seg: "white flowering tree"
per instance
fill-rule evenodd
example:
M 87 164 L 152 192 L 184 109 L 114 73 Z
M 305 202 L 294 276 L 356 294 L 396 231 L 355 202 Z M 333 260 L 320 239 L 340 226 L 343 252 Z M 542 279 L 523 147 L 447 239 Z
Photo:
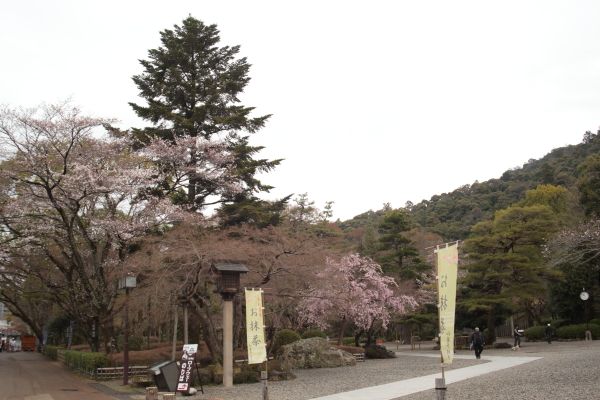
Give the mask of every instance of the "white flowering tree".
M 184 183 L 191 172 L 182 167 L 190 157 L 202 157 L 203 163 L 195 165 L 193 172 L 195 179 L 203 179 L 224 191 L 235 191 L 236 185 L 230 175 L 228 154 L 223 145 L 184 137 L 173 142 L 156 139 L 142 150 L 133 150 L 127 139 L 102 135 L 98 130 L 110 120 L 83 116 L 77 108 L 65 104 L 28 110 L 0 109 L 0 146 L 2 150 L 0 208 L 3 260 L 1 273 L 4 281 L 12 285 L 33 275 L 46 285 L 53 300 L 88 333 L 88 339 L 94 349 L 98 349 L 100 333 L 108 339 L 115 307 L 116 280 L 124 274 L 124 261 L 137 241 L 148 232 L 171 223 L 182 215 L 181 209 L 172 205 L 171 200 L 164 195 L 164 184 L 167 164 L 173 166 L 178 174 L 168 173 L 173 188 Z M 192 213 L 191 218 L 202 218 L 198 213 Z

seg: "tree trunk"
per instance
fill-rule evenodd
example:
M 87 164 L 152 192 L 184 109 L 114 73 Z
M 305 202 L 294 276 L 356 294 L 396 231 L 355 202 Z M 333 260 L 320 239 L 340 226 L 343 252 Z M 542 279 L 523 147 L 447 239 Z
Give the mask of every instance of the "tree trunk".
M 488 334 L 486 340 L 490 346 L 492 344 L 496 341 L 495 324 L 495 311 L 493 307 L 488 311 L 488 315 L 487 324 Z
M 360 347 L 360 339 L 362 335 L 362 330 L 357 330 L 354 336 L 355 344 L 356 347 Z
M 207 309 L 197 302 L 196 299 L 189 300 L 194 307 L 194 313 L 198 318 L 204 334 L 204 339 L 211 356 L 215 362 L 222 360 L 222 346 L 219 340 L 212 320 Z
M 343 343 L 343 339 L 344 335 L 347 325 L 347 319 L 343 317 L 339 333 L 338 341 L 338 345 L 342 345 Z
M 233 348 L 235 349 L 239 347 L 243 340 L 242 334 L 244 323 L 242 304 L 240 296 L 235 296 L 233 302 L 234 300 L 234 314 L 233 337 Z

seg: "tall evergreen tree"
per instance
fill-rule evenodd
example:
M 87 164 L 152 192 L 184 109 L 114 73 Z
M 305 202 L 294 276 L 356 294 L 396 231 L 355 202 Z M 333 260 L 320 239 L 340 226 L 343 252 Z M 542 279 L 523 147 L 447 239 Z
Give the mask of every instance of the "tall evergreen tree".
M 413 245 L 411 240 L 405 236 L 406 232 L 411 229 L 411 223 L 408 214 L 402 210 L 392 210 L 386 213 L 378 228 L 379 235 L 379 248 L 380 252 L 376 258 L 379 261 L 386 272 L 396 272 L 401 278 L 413 278 L 418 277 L 419 273 L 428 267 L 420 260 L 417 249 Z
M 255 117 L 250 115 L 254 108 L 242 105 L 239 98 L 250 79 L 248 75 L 250 65 L 244 57 L 238 58 L 239 46 L 219 46 L 220 38 L 216 25 L 208 25 L 190 16 L 184 20 L 181 26 L 175 25 L 173 30 L 166 29 L 160 33 L 162 46 L 148 51 L 148 60 L 139 60 L 145 71 L 132 77 L 147 105 L 130 104 L 138 116 L 151 122 L 152 126 L 132 131 L 141 144 L 146 144 L 156 137 L 175 141 L 179 138 L 191 137 L 200 140 L 223 140 L 232 157 L 232 168 L 241 187 L 236 194 L 223 194 L 219 188 L 191 173 L 187 175 L 184 191 L 180 191 L 177 201 L 188 204 L 192 210 L 197 210 L 208 204 L 232 202 L 240 190 L 246 194 L 243 198 L 247 201 L 254 198 L 251 194 L 271 189 L 256 178 L 256 173 L 269 171 L 279 164 L 281 160 L 255 159 L 262 147 L 249 145 L 249 135 L 261 129 L 270 115 Z M 197 148 L 189 148 L 189 166 L 192 171 L 194 166 L 204 162 Z
M 471 238 L 465 242 L 465 250 L 468 255 L 467 274 L 463 280 L 465 296 L 460 303 L 469 311 L 485 315 L 490 341 L 495 339 L 494 330 L 498 318 L 505 317 L 512 311 L 524 311 L 531 321 L 540 319 L 540 309 L 546 301 L 548 279 L 553 277 L 553 272 L 545 263 L 542 256 L 542 247 L 550 235 L 557 230 L 556 216 L 548 206 L 535 205 L 522 207 L 514 206 L 497 212 L 493 220 L 481 222 L 474 226 Z

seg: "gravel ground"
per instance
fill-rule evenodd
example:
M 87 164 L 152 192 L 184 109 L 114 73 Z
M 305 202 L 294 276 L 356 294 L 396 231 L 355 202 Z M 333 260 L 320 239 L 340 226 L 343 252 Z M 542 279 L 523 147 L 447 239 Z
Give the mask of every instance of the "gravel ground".
M 394 359 L 380 360 L 367 360 L 351 367 L 301 370 L 295 370 L 296 379 L 278 382 L 269 382 L 269 398 L 275 400 L 301 400 L 378 385 L 435 373 L 440 371 L 439 360 L 435 358 L 425 357 L 412 357 L 404 355 Z M 262 399 L 261 384 L 243 384 L 228 389 L 218 386 L 211 386 L 205 387 L 205 395 L 197 395 L 188 399 L 215 399 L 224 400 L 243 399 L 247 400 Z M 450 369 L 460 368 L 480 363 L 486 361 L 474 360 L 456 360 Z M 409 350 L 406 354 L 410 354 Z
M 516 399 L 521 400 L 584 400 L 600 399 L 600 341 L 586 342 L 579 342 L 524 343 L 522 348 L 518 351 L 495 350 L 487 351 L 487 355 L 503 355 L 536 356 L 544 358 L 526 364 L 469 379 L 449 385 L 446 396 L 446 400 Z M 401 397 L 402 400 L 430 400 L 435 399 L 435 391 L 431 390 L 407 396 Z
M 588 342 L 556 342 L 550 345 L 546 343 L 524 343 L 520 351 L 502 350 L 486 350 L 483 355 L 514 356 L 527 356 L 544 357 L 542 359 L 509 369 L 499 371 L 449 385 L 446 400 L 516 399 L 523 400 L 554 399 L 561 400 L 600 399 L 600 341 Z M 396 359 L 386 360 L 369 360 L 354 367 L 294 371 L 297 377 L 295 380 L 269 383 L 269 395 L 272 400 L 302 400 L 396 381 L 439 372 L 439 361 L 434 358 L 410 356 L 410 351 L 405 348 L 400 351 L 404 354 Z M 225 400 L 242 399 L 246 400 L 261 399 L 261 384 L 245 384 L 228 389 L 214 386 L 205 388 L 205 395 L 195 396 L 188 399 L 202 399 Z M 435 400 L 435 390 L 430 390 L 400 398 L 404 400 Z M 455 359 L 451 369 L 469 366 L 485 361 Z M 473 354 L 460 350 L 457 354 Z M 422 352 L 438 353 L 432 351 L 424 350 Z

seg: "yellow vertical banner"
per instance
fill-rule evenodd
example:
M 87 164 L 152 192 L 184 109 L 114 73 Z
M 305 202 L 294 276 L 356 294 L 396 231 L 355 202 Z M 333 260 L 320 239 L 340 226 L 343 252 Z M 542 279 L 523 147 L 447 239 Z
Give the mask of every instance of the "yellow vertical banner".
M 454 348 L 454 335 L 456 296 L 458 257 L 458 244 L 437 249 L 438 301 L 439 314 L 440 348 L 442 356 L 442 363 L 451 364 L 453 360 Z
M 247 337 L 248 363 L 251 364 L 261 363 L 267 360 L 266 347 L 264 329 L 263 307 L 262 300 L 262 290 L 245 289 L 246 309 L 246 327 Z

